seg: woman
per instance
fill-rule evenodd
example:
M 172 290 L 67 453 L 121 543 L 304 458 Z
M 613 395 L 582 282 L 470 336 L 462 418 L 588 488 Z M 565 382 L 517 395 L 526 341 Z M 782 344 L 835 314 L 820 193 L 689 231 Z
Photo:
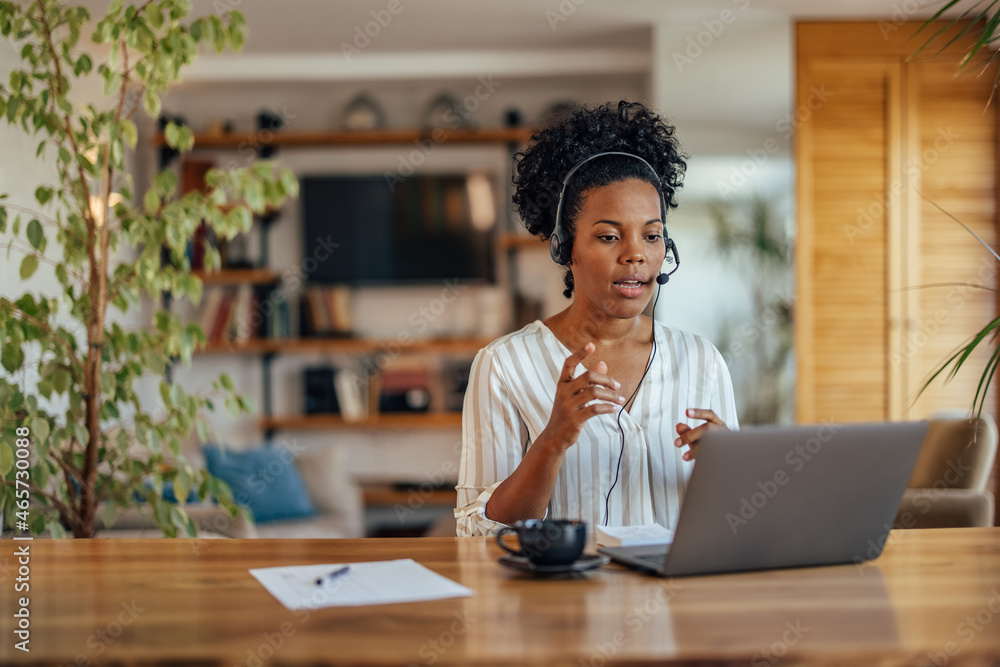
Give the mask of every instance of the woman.
M 516 521 L 546 517 L 583 520 L 593 525 L 632 525 L 656 522 L 673 529 L 699 440 L 708 428 L 736 427 L 735 403 L 729 373 L 719 352 L 705 339 L 666 327 L 641 314 L 668 274 L 660 274 L 669 249 L 674 271 L 679 263 L 672 241 L 665 236 L 665 210 L 676 207 L 674 192 L 681 184 L 686 166 L 671 127 L 639 103 L 622 103 L 581 110 L 559 125 L 540 131 L 526 150 L 517 154 L 514 203 L 529 232 L 549 240 L 554 261 L 566 266 L 564 295 L 575 298 L 564 311 L 489 343 L 474 359 L 463 412 L 463 446 L 455 514 L 459 536 L 489 534 Z

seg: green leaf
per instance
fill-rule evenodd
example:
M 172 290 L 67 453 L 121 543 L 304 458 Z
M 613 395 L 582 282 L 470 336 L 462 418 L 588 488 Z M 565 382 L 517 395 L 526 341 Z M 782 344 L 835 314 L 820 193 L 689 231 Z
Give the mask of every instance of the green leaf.
M 20 268 L 20 275 L 22 280 L 26 280 L 34 274 L 38 266 L 38 258 L 34 255 L 26 255 L 22 261 Z
M 71 375 L 66 369 L 60 368 L 54 371 L 51 376 L 52 385 L 57 394 L 64 394 L 70 385 Z
M 165 133 L 165 138 L 168 145 L 173 148 L 177 148 L 180 137 L 180 127 L 174 123 L 170 123 L 166 126 Z
M 15 373 L 22 367 L 24 359 L 23 351 L 19 343 L 13 342 L 7 342 L 0 350 L 0 362 L 5 370 L 11 373 Z
M 74 66 L 74 72 L 78 77 L 82 74 L 87 74 L 91 71 L 93 66 L 90 58 L 87 54 L 83 54 L 77 61 Z
M 175 496 L 179 503 L 184 504 L 187 500 L 191 486 L 188 473 L 182 468 L 177 471 L 177 476 L 174 480 L 174 488 Z
M 165 381 L 161 381 L 159 388 L 161 398 L 167 408 L 171 407 L 172 403 L 171 396 L 171 385 Z
M 160 7 L 153 6 L 149 6 L 146 11 L 148 20 L 151 26 L 155 29 L 160 29 L 164 23 L 164 19 L 162 11 Z
M 194 136 L 192 130 L 186 126 L 181 126 L 178 133 L 178 147 L 183 151 L 190 151 L 194 145 Z
M 282 169 L 280 176 L 280 181 L 285 190 L 286 194 L 290 197 L 297 197 L 299 192 L 299 185 L 294 173 L 289 169 Z
M 147 350 L 142 356 L 143 364 L 154 373 L 161 376 L 165 370 L 165 362 L 162 355 L 152 350 Z
M 6 477 L 10 473 L 14 466 L 14 454 L 10 442 L 9 443 L 6 438 L 0 440 L 0 476 Z
M 170 197 L 175 191 L 177 184 L 176 176 L 173 171 L 169 169 L 165 169 L 158 174 L 154 179 L 154 186 L 158 193 L 164 198 Z
M 105 77 L 103 91 L 105 96 L 111 96 L 114 92 L 118 90 L 122 83 L 122 74 L 115 72 L 110 75 Z
M 6 208 L 0 207 L 0 233 L 5 233 L 6 229 L 7 216 L 7 212 Z
M 229 32 L 230 44 L 234 51 L 241 52 L 244 45 L 245 41 L 245 34 L 240 30 L 232 27 Z
M 123 119 L 121 122 L 121 129 L 122 135 L 125 141 L 130 148 L 135 148 L 138 140 L 138 135 L 135 123 L 128 119 Z
M 47 439 L 50 433 L 50 429 L 48 421 L 42 417 L 36 416 L 32 423 L 32 435 L 37 440 L 43 440 Z
M 116 503 L 108 501 L 102 512 L 102 520 L 106 529 L 112 528 L 118 517 L 118 507 Z
M 52 197 L 54 195 L 54 191 L 52 188 L 44 186 L 39 186 L 35 192 L 35 197 L 39 204 L 44 206 Z
M 232 380 L 228 374 L 224 373 L 220 375 L 219 380 L 221 384 L 226 390 L 231 392 L 235 391 L 234 384 Z
M 32 247 L 36 249 L 42 249 L 45 241 L 44 234 L 40 222 L 36 219 L 32 219 L 28 224 L 26 232 L 27 237 Z
M 144 206 L 147 213 L 153 216 L 159 208 L 161 203 L 160 197 L 154 189 L 150 188 L 144 195 Z
M 10 97 L 7 103 L 6 116 L 9 123 L 14 123 L 20 103 L 20 99 L 16 97 Z
M 172 405 L 177 406 L 181 405 L 184 398 L 183 391 L 180 385 L 176 383 L 170 384 L 170 392 L 169 390 Z
M 148 115 L 154 118 L 159 116 L 161 109 L 161 101 L 158 95 L 151 91 L 147 91 L 144 96 L 143 102 L 144 108 Z

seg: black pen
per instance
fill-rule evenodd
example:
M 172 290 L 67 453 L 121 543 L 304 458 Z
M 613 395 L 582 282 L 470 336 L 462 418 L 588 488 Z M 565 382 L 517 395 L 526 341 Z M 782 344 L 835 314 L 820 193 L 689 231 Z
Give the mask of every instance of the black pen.
M 349 566 L 345 566 L 331 572 L 324 576 L 316 579 L 315 582 L 317 586 L 321 586 L 345 574 L 349 571 Z

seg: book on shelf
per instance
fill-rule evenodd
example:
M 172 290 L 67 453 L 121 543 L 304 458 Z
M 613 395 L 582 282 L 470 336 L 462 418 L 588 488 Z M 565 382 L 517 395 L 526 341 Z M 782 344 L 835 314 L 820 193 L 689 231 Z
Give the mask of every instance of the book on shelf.
M 355 422 L 364 420 L 368 415 L 366 395 L 362 379 L 357 375 L 347 370 L 339 370 L 334 377 L 334 384 L 336 396 L 342 417 L 348 422 Z
M 322 337 L 326 336 L 335 337 L 350 336 L 354 328 L 350 304 L 350 290 L 343 286 L 324 287 L 311 286 L 306 288 L 301 301 L 303 335 Z
M 288 305 L 282 290 L 266 285 L 253 285 L 246 284 L 237 286 L 209 286 L 205 288 L 200 312 L 197 319 L 209 342 L 243 342 L 253 339 L 267 338 L 280 339 L 289 337 L 289 322 Z

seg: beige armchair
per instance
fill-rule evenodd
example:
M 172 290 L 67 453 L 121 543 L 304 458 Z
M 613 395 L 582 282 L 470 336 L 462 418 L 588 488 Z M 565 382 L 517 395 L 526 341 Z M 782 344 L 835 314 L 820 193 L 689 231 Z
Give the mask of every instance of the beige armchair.
M 998 434 L 995 422 L 988 414 L 978 419 L 960 418 L 932 419 L 894 524 L 906 528 L 979 527 L 993 526 L 995 513 L 993 496 L 986 487 L 997 452 Z

